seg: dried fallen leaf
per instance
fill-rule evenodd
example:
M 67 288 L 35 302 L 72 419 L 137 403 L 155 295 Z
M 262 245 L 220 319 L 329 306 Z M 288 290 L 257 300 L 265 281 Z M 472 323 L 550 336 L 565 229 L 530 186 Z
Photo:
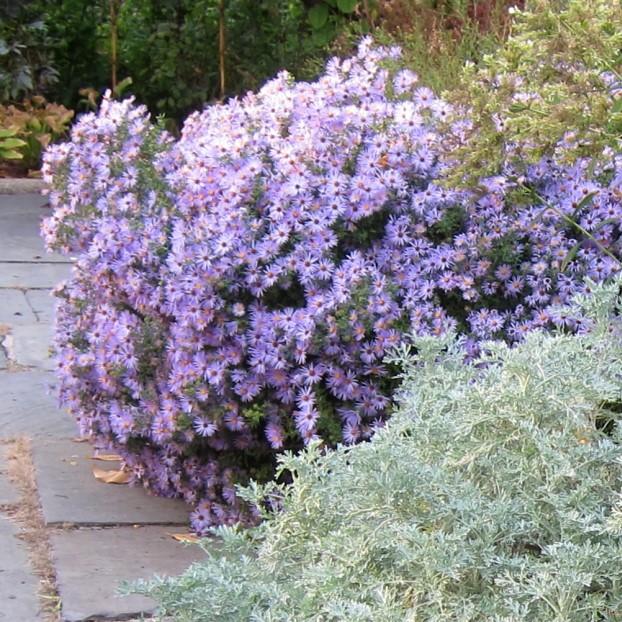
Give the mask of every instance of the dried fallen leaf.
M 117 454 L 109 454 L 101 453 L 99 454 L 94 455 L 89 459 L 93 460 L 104 461 L 122 461 L 122 457 Z
M 87 437 L 75 437 L 71 439 L 71 441 L 77 443 L 84 443 L 89 442 L 90 439 Z
M 187 543 L 198 543 L 200 540 L 200 538 L 194 534 L 185 533 L 168 533 L 166 534 L 178 542 Z
M 129 481 L 131 476 L 130 472 L 123 469 L 119 470 L 105 470 L 94 467 L 93 472 L 94 477 L 100 481 L 111 484 L 127 484 Z

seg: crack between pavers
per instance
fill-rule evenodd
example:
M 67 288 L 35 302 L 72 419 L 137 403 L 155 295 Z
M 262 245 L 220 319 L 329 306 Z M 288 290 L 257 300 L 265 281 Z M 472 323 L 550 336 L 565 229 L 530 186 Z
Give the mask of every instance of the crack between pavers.
M 159 527 L 184 528 L 188 528 L 188 522 L 160 522 L 138 523 L 102 523 L 90 522 L 72 523 L 56 521 L 46 522 L 46 527 L 59 531 L 99 530 L 127 529 L 132 528 L 139 530 L 142 528 Z
M 60 266 L 69 265 L 74 265 L 74 262 L 68 261 L 37 260 L 0 260 L 0 265 L 2 264 L 17 265 L 21 264 L 26 265 L 62 265 Z
M 90 616 L 78 622 L 146 622 L 150 622 L 155 620 L 153 612 L 139 611 L 134 613 L 120 615 L 113 618 L 105 615 L 99 616 Z
M 41 319 L 39 313 L 39 312 L 36 311 L 28 297 L 28 290 L 24 290 L 23 293 L 25 299 L 28 306 L 35 317 L 37 323 L 41 323 Z
M 11 285 L 7 286 L 0 286 L 0 291 L 5 290 L 19 291 L 23 292 L 32 291 L 52 291 L 55 286 L 34 286 Z

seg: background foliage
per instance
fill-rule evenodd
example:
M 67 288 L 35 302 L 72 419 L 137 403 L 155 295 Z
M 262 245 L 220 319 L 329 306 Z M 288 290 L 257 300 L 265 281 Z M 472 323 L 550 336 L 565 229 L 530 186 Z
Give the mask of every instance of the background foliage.
M 226 42 L 226 89 L 222 94 L 219 82 L 219 0 L 32 0 L 0 7 L 4 24 L 0 36 L 13 51 L 11 56 L 0 56 L 0 68 L 7 76 L 3 101 L 39 94 L 73 109 L 85 107 L 79 89 L 92 88 L 101 93 L 111 82 L 111 3 L 118 9 L 118 79 L 132 77 L 131 92 L 155 114 L 164 114 L 179 122 L 186 114 L 217 98 L 253 91 L 283 68 L 299 79 L 315 78 L 329 53 L 350 54 L 361 34 L 372 31 L 380 40 L 398 42 L 404 46 L 409 63 L 432 87 L 444 88 L 454 83 L 464 60 L 477 60 L 484 51 L 492 49 L 506 33 L 507 0 L 387 0 L 225 0 L 223 5 Z M 23 75 L 39 76 L 34 82 Z
M 0 103 L 17 100 L 35 93 L 42 93 L 49 90 L 58 82 L 59 74 L 53 63 L 52 41 L 45 21 L 34 15 L 30 17 L 12 18 L 7 14 L 3 19 L 0 14 Z

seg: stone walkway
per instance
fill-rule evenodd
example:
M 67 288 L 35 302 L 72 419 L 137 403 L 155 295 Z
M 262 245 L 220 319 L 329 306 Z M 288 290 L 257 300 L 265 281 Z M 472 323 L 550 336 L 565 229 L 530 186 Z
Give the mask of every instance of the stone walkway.
M 154 603 L 140 596 L 118 597 L 115 593 L 120 581 L 160 574 L 177 574 L 202 555 L 198 547 L 187 547 L 170 537 L 170 532 L 186 532 L 188 509 L 181 502 L 151 497 L 140 489 L 101 483 L 92 476 L 93 467 L 114 469 L 115 463 L 94 462 L 89 444 L 75 442 L 76 429 L 70 417 L 58 409 L 52 395 L 54 380 L 49 352 L 54 303 L 51 288 L 69 274 L 71 267 L 64 257 L 46 254 L 38 235 L 39 221 L 49 213 L 42 198 L 35 194 L 0 195 L 0 622 L 73 622 L 91 620 L 126 620 L 150 615 Z

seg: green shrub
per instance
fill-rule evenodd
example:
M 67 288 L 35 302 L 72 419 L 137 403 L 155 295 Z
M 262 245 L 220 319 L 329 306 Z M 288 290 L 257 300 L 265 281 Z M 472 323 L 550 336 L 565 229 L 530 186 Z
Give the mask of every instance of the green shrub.
M 390 2 L 374 0 L 225 0 L 225 65 L 226 97 L 257 89 L 280 70 L 286 69 L 298 79 L 313 79 L 321 72 L 329 50 L 342 56 L 351 55 L 362 33 L 373 32 L 380 42 L 402 44 L 412 69 L 418 72 L 425 83 L 439 90 L 455 86 L 465 60 L 477 62 L 483 53 L 493 50 L 505 32 L 507 0 L 452 0 L 448 2 L 397 0 Z M 219 3 L 214 0 L 124 0 L 118 3 L 118 77 L 133 79 L 132 93 L 153 112 L 180 120 L 189 112 L 220 96 L 219 55 Z M 79 90 L 87 86 L 103 93 L 111 81 L 110 0 L 34 0 L 13 15 L 22 24 L 38 21 L 47 33 L 41 52 L 53 57 L 60 78 L 49 93 L 50 98 L 76 109 L 80 103 Z
M 130 77 L 134 80 L 131 92 L 155 114 L 163 114 L 178 121 L 207 102 L 220 97 L 219 54 L 219 3 L 214 0 L 124 0 L 118 3 L 118 78 Z M 286 68 L 298 78 L 314 77 L 324 64 L 328 44 L 349 22 L 357 19 L 335 5 L 322 23 L 310 19 L 307 3 L 302 0 L 225 0 L 225 63 L 226 97 L 256 89 L 280 70 Z M 111 85 L 111 34 L 109 0 L 35 0 L 21 14 L 22 21 L 37 13 L 45 16 L 46 27 L 53 41 L 50 46 L 61 77 L 50 97 L 70 107 L 78 107 L 80 88 L 89 87 L 102 91 Z M 345 9 L 349 8 L 350 0 L 338 2 Z
M 109 14 L 109 0 L 33 0 L 26 8 L 22 16 L 37 14 L 44 18 L 50 39 L 50 46 L 59 75 L 59 80 L 47 94 L 49 99 L 76 110 L 80 101 L 79 90 L 84 87 L 94 87 L 102 91 L 109 86 L 110 72 L 108 54 L 105 44 L 106 40 L 106 26 Z
M 14 14 L 6 14 L 0 10 L 0 102 L 15 101 L 48 90 L 59 80 L 53 57 L 52 46 L 47 27 L 46 22 L 36 15 L 22 15 L 16 8 Z
M 247 488 L 246 498 L 275 501 L 282 509 L 255 529 L 219 528 L 223 546 L 215 554 L 213 542 L 206 541 L 207 561 L 192 566 L 183 576 L 139 585 L 139 591 L 157 598 L 165 613 L 180 621 L 259 621 L 346 620 L 351 621 L 452 620 L 559 621 L 618 620 L 622 603 L 622 507 L 620 503 L 622 452 L 619 421 L 622 410 L 622 304 L 619 281 L 580 301 L 593 323 L 592 332 L 578 336 L 531 334 L 523 344 L 513 349 L 491 342 L 487 355 L 474 365 L 464 365 L 460 342 L 430 338 L 419 341 L 417 356 L 403 351 L 399 357 L 406 369 L 399 410 L 386 427 L 368 443 L 324 454 L 317 444 L 299 456 L 284 455 L 280 468 L 293 476 L 292 486 Z

